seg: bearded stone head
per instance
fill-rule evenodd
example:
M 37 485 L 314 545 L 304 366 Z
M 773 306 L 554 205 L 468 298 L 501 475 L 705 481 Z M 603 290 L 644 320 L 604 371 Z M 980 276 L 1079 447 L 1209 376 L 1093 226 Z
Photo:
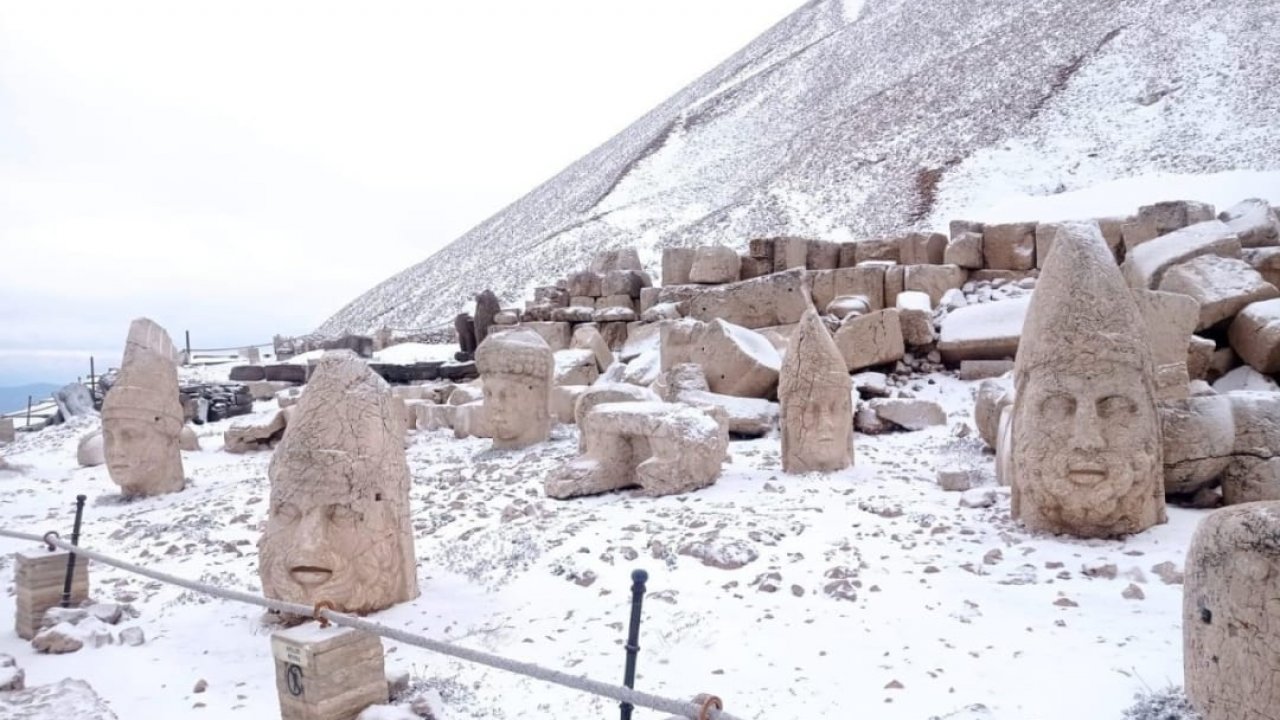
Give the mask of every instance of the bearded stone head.
M 1011 420 L 1013 512 L 1030 529 L 1088 537 L 1107 537 L 1139 532 L 1165 520 L 1161 428 L 1156 411 L 1151 352 L 1140 313 L 1096 225 L 1083 223 L 1064 223 L 1045 264 L 1029 308 L 1015 366 L 1016 395 Z
M 830 334 L 813 309 L 805 313 L 793 335 L 780 372 L 778 393 L 781 406 L 783 469 L 787 472 L 824 472 L 842 469 L 852 464 L 853 410 L 850 379 L 845 362 Z

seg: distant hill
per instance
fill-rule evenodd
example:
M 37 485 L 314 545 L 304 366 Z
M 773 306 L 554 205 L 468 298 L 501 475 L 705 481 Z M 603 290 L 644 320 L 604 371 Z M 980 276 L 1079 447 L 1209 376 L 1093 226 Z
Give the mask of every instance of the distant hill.
M 37 383 L 28 385 L 5 387 L 0 387 L 0 414 L 25 409 L 28 396 L 30 396 L 35 400 L 42 400 L 48 398 L 54 390 L 59 389 L 62 385 L 43 383 Z
M 593 252 L 632 245 L 655 276 L 663 247 L 721 244 L 741 248 L 753 237 L 794 235 L 842 241 L 925 227 L 942 227 L 984 198 L 1069 192 L 1122 178 L 1153 174 L 1280 169 L 1280 41 L 1280 3 L 1209 0 L 1073 0 L 1069 2 L 1012 2 L 1000 0 L 814 0 L 583 158 L 432 256 L 369 290 L 322 325 L 321 333 L 430 327 L 449 320 L 475 293 L 490 286 L 506 305 L 587 264 Z

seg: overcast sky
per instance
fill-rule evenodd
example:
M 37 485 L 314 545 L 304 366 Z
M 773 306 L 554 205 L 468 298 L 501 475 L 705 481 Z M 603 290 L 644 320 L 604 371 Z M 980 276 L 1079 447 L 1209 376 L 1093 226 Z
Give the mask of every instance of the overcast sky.
M 164 325 L 179 346 L 187 329 L 196 347 L 248 344 L 309 331 L 360 292 L 427 256 L 595 147 L 801 5 L 801 0 L 508 0 L 484 2 L 319 3 L 315 2 L 113 3 L 0 0 L 0 386 L 36 381 L 62 382 L 87 373 L 88 355 L 115 366 L 130 318 L 146 314 Z

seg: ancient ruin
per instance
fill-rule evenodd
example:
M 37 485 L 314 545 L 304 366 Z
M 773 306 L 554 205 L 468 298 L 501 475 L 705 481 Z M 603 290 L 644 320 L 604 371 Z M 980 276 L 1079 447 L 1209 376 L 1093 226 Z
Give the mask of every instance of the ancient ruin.
M 495 449 L 517 449 L 546 440 L 550 432 L 550 390 L 554 374 L 554 359 L 550 348 L 540 335 L 533 331 L 519 327 L 487 337 L 476 350 L 476 360 L 483 382 L 484 401 Z
M 1205 720 L 1272 720 L 1280 706 L 1280 513 L 1280 502 L 1258 502 L 1217 510 L 1202 521 L 1192 541 L 1186 562 L 1183 613 L 1184 655 L 1187 695 Z
M 1015 366 L 1015 397 L 1012 414 L 1012 513 L 1030 529 L 1088 537 L 1106 537 L 1135 533 L 1165 521 L 1160 424 L 1156 413 L 1153 365 L 1141 316 L 1096 224 L 1078 223 L 1062 225 L 1032 298 Z
M 357 356 L 347 351 L 330 351 L 321 359 L 269 467 L 270 495 L 267 524 L 259 543 L 259 572 L 265 596 L 310 606 L 325 599 L 344 611 L 366 614 L 418 596 L 413 534 L 409 522 L 409 472 L 404 449 L 405 421 L 388 388 Z
M 778 393 L 781 406 L 782 460 L 784 471 L 792 473 L 839 470 L 853 463 L 853 411 L 851 393 L 852 385 L 839 349 L 814 310 L 808 310 L 792 336 L 781 370 Z
M 119 375 L 106 397 L 102 409 L 103 450 L 110 477 L 126 495 L 157 495 L 181 490 L 185 482 L 179 446 L 179 436 L 184 422 L 182 408 L 178 401 L 177 353 L 166 331 L 148 318 L 140 318 L 133 321 L 130 327 Z

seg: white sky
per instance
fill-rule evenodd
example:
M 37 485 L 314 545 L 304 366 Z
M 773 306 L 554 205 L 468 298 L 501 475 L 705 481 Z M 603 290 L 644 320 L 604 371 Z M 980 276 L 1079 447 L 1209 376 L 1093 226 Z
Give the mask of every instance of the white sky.
M 507 0 L 484 2 L 77 2 L 0 0 L 0 386 L 40 380 L 59 382 L 87 373 L 87 355 L 97 354 L 100 366 L 116 364 L 130 318 L 146 314 L 164 325 L 179 346 L 187 329 L 197 347 L 246 344 L 309 331 L 357 294 L 432 253 L 602 142 L 800 6 L 802 0 Z

